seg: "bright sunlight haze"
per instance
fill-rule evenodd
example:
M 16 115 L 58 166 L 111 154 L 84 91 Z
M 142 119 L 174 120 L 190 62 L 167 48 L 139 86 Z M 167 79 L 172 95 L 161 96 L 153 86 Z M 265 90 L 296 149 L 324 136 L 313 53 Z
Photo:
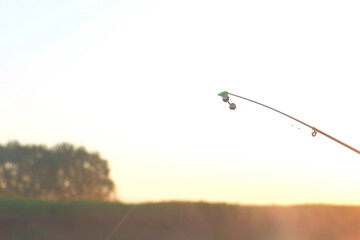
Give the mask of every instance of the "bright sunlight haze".
M 26 1 L 11 1 L 0 3 L 0 74 L 1 144 L 15 139 L 22 143 L 54 145 L 60 142 L 69 142 L 100 153 L 109 162 L 112 178 L 116 182 L 118 199 L 127 202 L 138 202 L 168 200 L 197 200 L 253 204 L 329 203 L 360 204 L 359 177 L 360 159 L 357 154 L 321 135 L 311 137 L 311 130 L 281 115 L 251 103 L 230 96 L 230 101 L 236 103 L 237 109 L 232 112 L 217 94 L 226 91 L 258 101 L 291 115 L 359 149 L 360 145 L 360 115 L 358 111 L 360 70 L 360 31 L 360 4 L 356 1 L 224 1 L 187 0 L 79 1 L 48 2 L 36 0 L 30 3 Z

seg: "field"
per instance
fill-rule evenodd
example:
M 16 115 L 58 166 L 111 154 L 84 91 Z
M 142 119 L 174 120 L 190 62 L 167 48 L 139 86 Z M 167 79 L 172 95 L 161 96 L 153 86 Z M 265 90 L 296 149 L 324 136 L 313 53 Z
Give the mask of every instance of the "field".
M 218 204 L 212 204 L 201 202 L 165 202 L 161 203 L 148 203 L 138 205 L 116 232 L 111 239 L 134 240 L 215 240 L 237 239 L 254 240 L 260 239 L 273 240 L 289 240 L 306 239 L 311 240 L 354 239 L 360 239 L 360 207 L 352 206 L 303 205 L 295 206 L 253 206 Z M 0 199 L 0 239 L 13 240 L 43 240 L 47 239 L 56 240 L 105 240 L 114 228 L 126 214 L 133 205 L 105 202 L 77 201 L 51 201 L 16 199 Z

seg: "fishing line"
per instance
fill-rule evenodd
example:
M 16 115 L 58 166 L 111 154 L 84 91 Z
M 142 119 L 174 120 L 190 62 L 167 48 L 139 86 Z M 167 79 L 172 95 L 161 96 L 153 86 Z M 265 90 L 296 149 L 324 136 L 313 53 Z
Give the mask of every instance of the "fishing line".
M 117 230 L 122 224 L 130 214 L 136 206 L 138 204 L 134 204 L 132 207 L 123 218 L 113 230 L 105 240 L 109 240 Z
M 232 111 L 233 110 L 237 107 L 234 103 L 230 103 L 229 100 L 229 96 L 227 95 L 230 95 L 246 100 L 264 107 L 279 113 L 300 123 L 313 130 L 312 135 L 314 137 L 319 133 L 342 145 L 346 147 L 359 154 L 360 154 L 360 151 L 339 140 L 320 130 L 314 127 L 310 126 L 310 125 L 295 118 L 276 109 L 250 99 L 240 96 L 239 96 L 225 91 L 220 93 L 219 92 L 218 96 L 221 96 L 223 101 L 229 103 L 229 107 Z

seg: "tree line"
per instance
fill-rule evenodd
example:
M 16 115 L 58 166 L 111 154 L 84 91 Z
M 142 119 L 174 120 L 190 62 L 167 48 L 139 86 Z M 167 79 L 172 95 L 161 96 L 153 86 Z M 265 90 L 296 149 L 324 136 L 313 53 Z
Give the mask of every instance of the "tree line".
M 68 143 L 61 143 L 51 148 L 41 145 L 22 145 L 18 142 L 10 142 L 5 145 L 0 145 L 0 196 L 5 197 L 26 197 L 31 198 L 56 200 L 61 199 L 78 199 L 101 200 L 110 200 L 115 194 L 115 186 L 109 175 L 109 167 L 107 161 L 101 158 L 98 153 L 90 153 L 83 147 L 75 147 Z

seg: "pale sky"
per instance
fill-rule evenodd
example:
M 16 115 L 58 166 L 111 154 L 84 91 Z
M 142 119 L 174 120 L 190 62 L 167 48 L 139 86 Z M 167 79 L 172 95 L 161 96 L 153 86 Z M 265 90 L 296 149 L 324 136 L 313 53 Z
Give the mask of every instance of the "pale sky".
M 197 200 L 251 204 L 332 203 L 341 204 L 360 204 L 360 158 L 358 154 L 319 134 L 315 137 L 311 137 L 311 130 L 279 114 L 243 100 L 230 97 L 230 101 L 236 103 L 237 109 L 232 112 L 217 94 L 226 91 L 261 102 L 293 116 L 359 149 L 360 145 L 359 83 L 360 77 L 360 3 L 356 1 L 311 1 L 151 0 L 35 1 L 0 1 L 0 142 L 4 144 L 11 140 L 17 140 L 24 144 L 45 144 L 49 147 L 61 142 L 68 142 L 100 153 L 110 164 L 111 176 L 116 183 L 119 200 L 127 202 L 136 202 L 170 200 Z

